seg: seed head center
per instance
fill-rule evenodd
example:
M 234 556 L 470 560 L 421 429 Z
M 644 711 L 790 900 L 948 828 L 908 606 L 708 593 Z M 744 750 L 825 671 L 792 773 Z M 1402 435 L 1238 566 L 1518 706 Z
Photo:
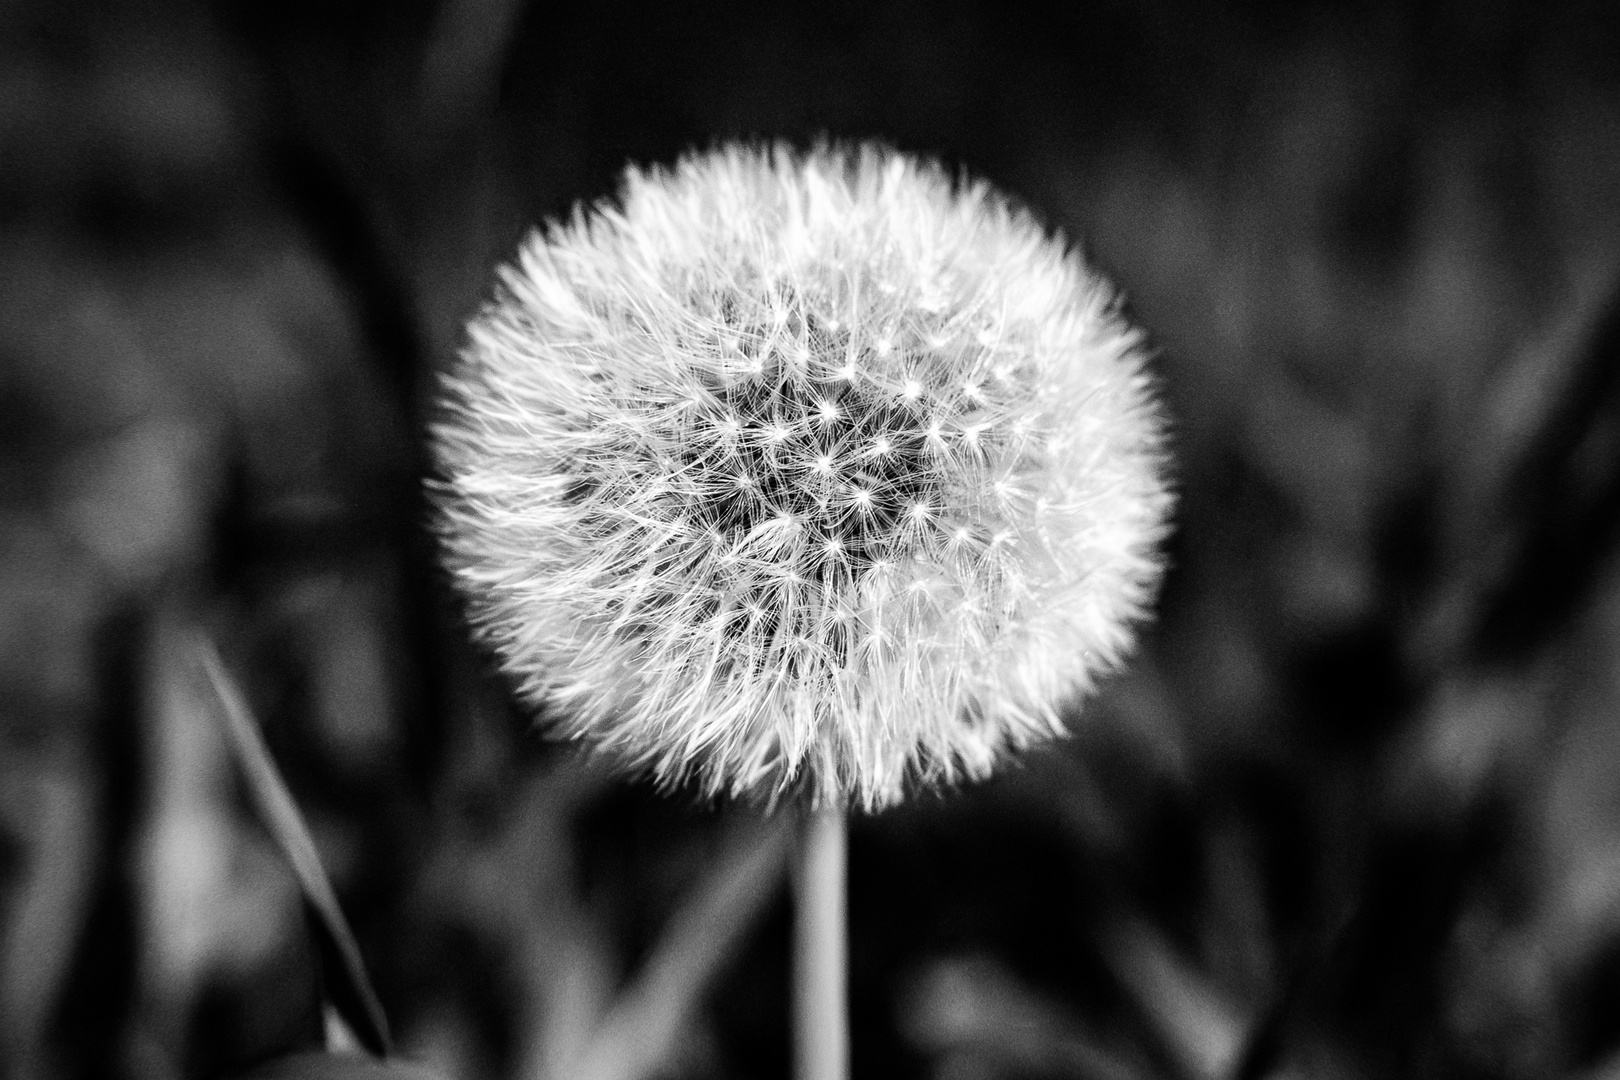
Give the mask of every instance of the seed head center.
M 804 532 L 802 550 L 809 553 L 807 576 L 818 583 L 836 572 L 859 573 L 874 562 L 903 555 L 902 524 L 906 508 L 935 494 L 939 482 L 926 445 L 926 420 L 916 404 L 850 379 L 831 377 L 821 380 L 782 375 L 745 380 L 718 393 L 720 411 L 739 431 L 723 442 L 727 475 L 750 477 L 750 483 L 715 485 L 714 495 L 697 507 L 704 524 L 729 543 L 737 543 L 770 519 L 791 518 Z

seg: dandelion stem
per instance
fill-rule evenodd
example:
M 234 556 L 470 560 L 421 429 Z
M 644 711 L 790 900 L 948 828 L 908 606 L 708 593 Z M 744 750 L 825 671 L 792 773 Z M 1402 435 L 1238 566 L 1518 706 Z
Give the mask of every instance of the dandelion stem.
M 795 882 L 794 1023 L 796 1080 L 844 1080 L 848 1077 L 846 887 L 847 831 L 844 809 L 829 807 L 810 812 L 805 819 Z

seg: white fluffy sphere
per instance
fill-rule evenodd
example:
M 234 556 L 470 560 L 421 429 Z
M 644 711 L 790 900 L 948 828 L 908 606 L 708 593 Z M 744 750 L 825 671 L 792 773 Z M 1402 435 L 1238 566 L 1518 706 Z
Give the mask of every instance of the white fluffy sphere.
M 671 170 L 629 170 L 621 196 L 531 237 L 471 330 L 434 432 L 439 533 L 477 632 L 558 732 L 583 739 L 670 784 L 694 779 L 707 793 L 802 793 L 814 802 L 882 807 L 912 786 L 986 774 L 1005 750 L 1061 733 L 1060 712 L 1126 652 L 1162 573 L 1156 549 L 1170 512 L 1161 426 L 1137 331 L 1121 316 L 1113 290 L 1075 253 L 983 183 L 955 183 L 936 166 L 881 148 L 731 148 L 685 157 Z

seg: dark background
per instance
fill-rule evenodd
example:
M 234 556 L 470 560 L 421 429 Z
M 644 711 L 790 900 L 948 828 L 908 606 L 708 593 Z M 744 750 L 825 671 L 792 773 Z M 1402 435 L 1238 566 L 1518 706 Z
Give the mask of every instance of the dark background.
M 649 1076 L 786 1076 L 789 893 L 767 877 L 750 900 L 702 908 L 706 885 L 764 829 L 747 812 L 625 782 L 535 735 L 467 639 L 424 534 L 422 433 L 434 383 L 502 260 L 532 223 L 612 193 L 620 169 L 732 137 L 878 138 L 993 180 L 1088 250 L 1152 333 L 1174 423 L 1181 503 L 1160 615 L 1135 662 L 1074 720 L 1074 739 L 1026 756 L 993 781 L 855 822 L 850 865 L 856 1077 L 1620 1077 L 1620 355 L 1620 32 L 1607 4 L 903 3 L 522 5 L 519 1 L 10 4 L 0 8 L 0 1068 L 17 1077 L 215 1077 L 321 1040 L 319 958 L 291 876 L 243 797 L 189 643 L 208 634 L 245 688 L 343 899 L 405 1055 L 453 1077 L 568 1077 L 611 1003 L 641 1003 L 618 1030 L 668 1030 Z M 679 941 L 713 945 L 638 999 L 638 971 Z M 695 909 L 737 932 L 680 936 Z

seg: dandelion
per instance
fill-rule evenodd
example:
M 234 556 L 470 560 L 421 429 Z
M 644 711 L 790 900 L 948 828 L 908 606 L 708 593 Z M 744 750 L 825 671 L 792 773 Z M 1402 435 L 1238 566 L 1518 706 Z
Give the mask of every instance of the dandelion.
M 478 634 L 560 733 L 581 739 L 670 784 L 693 781 L 707 794 L 800 793 L 815 805 L 882 808 L 918 786 L 984 776 L 1006 751 L 1061 734 L 1064 711 L 1125 655 L 1162 572 L 1156 550 L 1169 513 L 1160 416 L 1143 363 L 1142 337 L 1120 313 L 1115 292 L 1072 250 L 984 183 L 955 182 L 937 166 L 876 147 L 793 150 L 732 146 L 626 175 L 621 195 L 530 237 L 471 331 L 460 363 L 446 379 L 444 417 L 434 430 L 441 540 Z

